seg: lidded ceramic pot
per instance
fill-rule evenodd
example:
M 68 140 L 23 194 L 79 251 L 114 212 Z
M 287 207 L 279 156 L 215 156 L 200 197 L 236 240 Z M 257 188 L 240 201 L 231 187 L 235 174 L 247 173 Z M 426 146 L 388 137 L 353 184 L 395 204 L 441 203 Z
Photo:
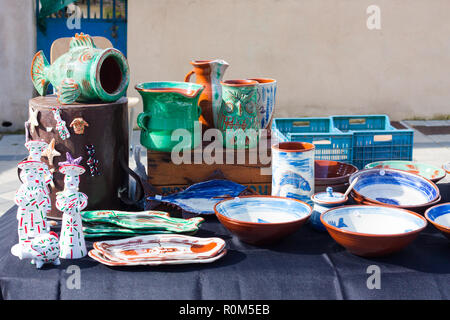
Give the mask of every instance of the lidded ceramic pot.
M 348 200 L 348 196 L 344 196 L 344 194 L 339 192 L 334 192 L 332 187 L 327 187 L 325 192 L 316 193 L 310 198 L 314 202 L 313 211 L 310 220 L 311 226 L 316 230 L 325 232 L 327 231 L 325 227 L 320 220 L 320 217 L 322 213 L 328 210 L 345 204 Z

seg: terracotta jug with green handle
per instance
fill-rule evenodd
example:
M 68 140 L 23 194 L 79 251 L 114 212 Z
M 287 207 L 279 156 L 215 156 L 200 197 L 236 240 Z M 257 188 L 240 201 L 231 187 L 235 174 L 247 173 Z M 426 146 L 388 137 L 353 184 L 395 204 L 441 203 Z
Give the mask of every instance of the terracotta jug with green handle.
M 136 85 L 135 89 L 142 95 L 144 112 L 138 115 L 137 121 L 138 125 L 141 129 L 140 143 L 150 150 L 169 152 L 182 141 L 184 149 L 192 149 L 198 146 L 201 140 L 201 134 L 194 135 L 196 126 L 200 131 L 200 126 L 198 120 L 201 114 L 201 109 L 198 105 L 199 98 L 205 86 L 197 84 L 184 82 L 149 82 Z M 184 129 L 184 133 L 180 130 L 177 132 L 182 134 L 181 139 L 179 134 L 172 136 L 176 129 Z

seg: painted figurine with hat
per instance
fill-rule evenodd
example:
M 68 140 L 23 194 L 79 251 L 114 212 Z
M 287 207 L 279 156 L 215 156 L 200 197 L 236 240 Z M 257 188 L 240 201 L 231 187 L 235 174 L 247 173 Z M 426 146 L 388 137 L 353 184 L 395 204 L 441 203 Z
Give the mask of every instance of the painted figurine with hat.
M 18 224 L 19 245 L 41 234 L 49 231 L 49 226 L 47 223 L 47 213 L 51 205 L 50 198 L 43 186 L 42 178 L 44 169 L 43 167 L 43 163 L 39 161 L 27 160 L 19 163 L 18 167 L 21 169 L 20 176 L 22 184 L 16 194 L 14 200 L 18 208 L 17 214 Z
M 47 154 L 49 149 L 50 145 L 44 141 L 34 140 L 30 140 L 25 143 L 25 147 L 26 147 L 29 153 L 28 160 L 41 162 L 41 157 L 42 159 L 43 154 Z M 40 181 L 41 181 L 41 185 L 44 189 L 47 194 L 51 194 L 48 186 L 53 184 L 53 175 L 46 164 L 42 162 L 42 170 L 38 170 L 41 176 Z M 49 204 L 47 212 L 51 211 L 51 204 Z
M 60 252 L 59 257 L 65 259 L 77 259 L 86 256 L 87 252 L 82 227 L 81 211 L 87 206 L 87 195 L 78 191 L 78 188 L 80 180 L 79 176 L 85 172 L 85 170 L 81 165 L 64 162 L 59 169 L 60 172 L 65 175 L 64 180 L 64 190 L 58 193 L 56 197 L 56 208 L 62 212 L 63 216 L 60 239 Z

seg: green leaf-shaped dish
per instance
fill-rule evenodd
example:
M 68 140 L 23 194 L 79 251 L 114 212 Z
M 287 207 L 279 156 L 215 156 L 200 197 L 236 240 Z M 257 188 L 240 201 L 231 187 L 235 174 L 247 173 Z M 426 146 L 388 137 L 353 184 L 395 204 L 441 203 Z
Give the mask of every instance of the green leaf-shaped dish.
M 85 238 L 94 238 L 107 236 L 110 237 L 125 237 L 143 235 L 153 234 L 157 234 L 174 233 L 169 231 L 161 230 L 152 230 L 128 229 L 119 227 L 115 225 L 103 223 L 93 223 L 93 224 L 84 222 L 83 225 L 83 231 Z M 196 230 L 193 231 L 180 233 L 187 235 L 193 235 L 198 231 Z
M 100 210 L 94 211 L 84 211 L 81 213 L 83 222 L 99 224 L 101 224 L 104 230 L 106 229 L 106 224 L 112 225 L 127 229 L 143 231 L 165 231 L 169 233 L 194 233 L 198 230 L 199 226 L 204 220 L 202 217 L 197 217 L 189 219 L 185 219 L 170 217 L 168 213 L 160 211 L 127 212 L 123 211 Z M 87 234 L 89 229 L 84 229 Z M 111 228 L 109 232 L 113 232 Z

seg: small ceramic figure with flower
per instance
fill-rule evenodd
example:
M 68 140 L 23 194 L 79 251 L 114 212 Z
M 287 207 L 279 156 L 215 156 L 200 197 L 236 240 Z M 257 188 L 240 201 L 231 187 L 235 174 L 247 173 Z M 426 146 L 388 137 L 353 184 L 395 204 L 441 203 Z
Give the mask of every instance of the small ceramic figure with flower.
M 65 175 L 64 180 L 64 190 L 58 193 L 56 197 L 56 208 L 62 212 L 63 216 L 60 239 L 60 252 L 59 257 L 65 259 L 77 259 L 86 256 L 87 252 L 85 241 L 82 229 L 82 221 L 80 212 L 87 206 L 87 196 L 83 193 L 78 191 L 78 188 L 80 180 L 79 176 L 85 172 L 85 169 L 81 166 L 77 164 L 63 164 L 59 169 L 60 172 Z

